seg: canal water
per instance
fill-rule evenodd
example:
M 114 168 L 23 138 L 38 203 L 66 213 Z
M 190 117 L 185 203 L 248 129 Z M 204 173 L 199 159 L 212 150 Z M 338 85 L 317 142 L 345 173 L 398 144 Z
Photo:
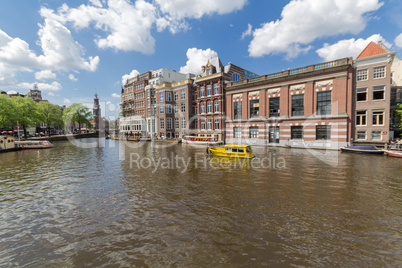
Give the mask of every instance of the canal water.
M 99 139 L 83 139 L 74 144 L 68 141 L 56 142 L 54 149 L 22 151 L 0 154 L 0 267 L 245 267 L 276 266 L 402 266 L 402 160 L 385 156 L 351 154 L 334 151 L 317 151 L 284 148 L 254 147 L 255 160 L 243 162 L 211 157 L 205 154 L 205 147 L 169 143 L 128 143 Z

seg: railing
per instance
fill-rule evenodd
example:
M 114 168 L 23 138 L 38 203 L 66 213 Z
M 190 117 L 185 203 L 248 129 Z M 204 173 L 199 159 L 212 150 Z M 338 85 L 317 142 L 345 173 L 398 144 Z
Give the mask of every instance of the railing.
M 317 70 L 322 69 L 333 67 L 337 65 L 337 61 L 330 61 L 332 62 L 327 62 L 315 65 L 313 65 L 313 70 Z
M 260 75 L 259 77 L 255 77 L 251 78 L 248 79 L 248 82 L 256 82 L 261 80 L 261 79 Z
M 275 78 L 283 76 L 283 72 L 277 72 L 279 73 L 270 74 L 266 76 L 266 80 L 267 79 Z
M 289 70 L 289 75 L 290 75 L 306 72 L 308 69 L 308 67 L 302 67 L 300 68 Z

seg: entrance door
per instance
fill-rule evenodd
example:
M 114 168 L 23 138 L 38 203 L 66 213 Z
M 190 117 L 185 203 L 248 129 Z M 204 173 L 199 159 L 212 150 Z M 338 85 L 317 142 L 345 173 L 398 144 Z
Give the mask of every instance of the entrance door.
M 273 126 L 269 127 L 269 143 L 279 143 L 279 127 L 277 126 Z

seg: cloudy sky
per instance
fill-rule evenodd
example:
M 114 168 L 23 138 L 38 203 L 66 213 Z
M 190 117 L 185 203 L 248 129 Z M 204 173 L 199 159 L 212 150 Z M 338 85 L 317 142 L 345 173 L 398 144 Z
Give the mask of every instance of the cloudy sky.
M 200 73 L 200 68 L 208 58 L 219 55 L 223 64 L 232 63 L 261 75 L 351 56 L 356 57 L 369 42 L 381 40 L 401 57 L 402 53 L 402 0 L 277 0 L 273 1 L 253 0 L 113 0 L 64 1 L 60 0 L 14 0 L 0 2 L 0 90 L 25 93 L 36 83 L 42 91 L 43 98 L 60 105 L 78 102 L 92 105 L 94 92 L 97 91 L 104 108 L 110 114 L 118 114 L 117 109 L 120 98 L 120 88 L 124 79 L 134 74 L 165 68 L 183 72 Z

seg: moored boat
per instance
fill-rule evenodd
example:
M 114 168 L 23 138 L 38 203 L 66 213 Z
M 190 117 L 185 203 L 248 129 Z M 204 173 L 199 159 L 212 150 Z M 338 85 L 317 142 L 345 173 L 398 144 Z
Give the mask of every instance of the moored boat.
M 361 153 L 368 154 L 384 154 L 384 151 L 377 148 L 378 147 L 372 146 L 349 146 L 347 147 L 342 147 L 339 149 L 343 152 Z
M 15 141 L 16 146 L 17 146 L 22 149 L 42 149 L 53 148 L 54 146 L 53 144 L 46 140 L 42 140 L 38 141 Z
M 214 147 L 208 148 L 208 151 L 212 153 L 213 155 L 217 156 L 235 158 L 245 158 L 250 159 L 255 157 L 256 156 L 252 154 L 252 150 L 250 146 L 248 145 L 243 145 L 229 144 L 222 147 Z
M 189 144 L 209 145 L 216 145 L 223 144 L 223 141 L 220 141 L 216 138 L 212 137 L 208 137 L 190 136 L 184 136 L 182 139 L 182 143 Z
M 385 153 L 389 156 L 397 157 L 402 158 L 402 151 L 390 150 L 386 150 Z

